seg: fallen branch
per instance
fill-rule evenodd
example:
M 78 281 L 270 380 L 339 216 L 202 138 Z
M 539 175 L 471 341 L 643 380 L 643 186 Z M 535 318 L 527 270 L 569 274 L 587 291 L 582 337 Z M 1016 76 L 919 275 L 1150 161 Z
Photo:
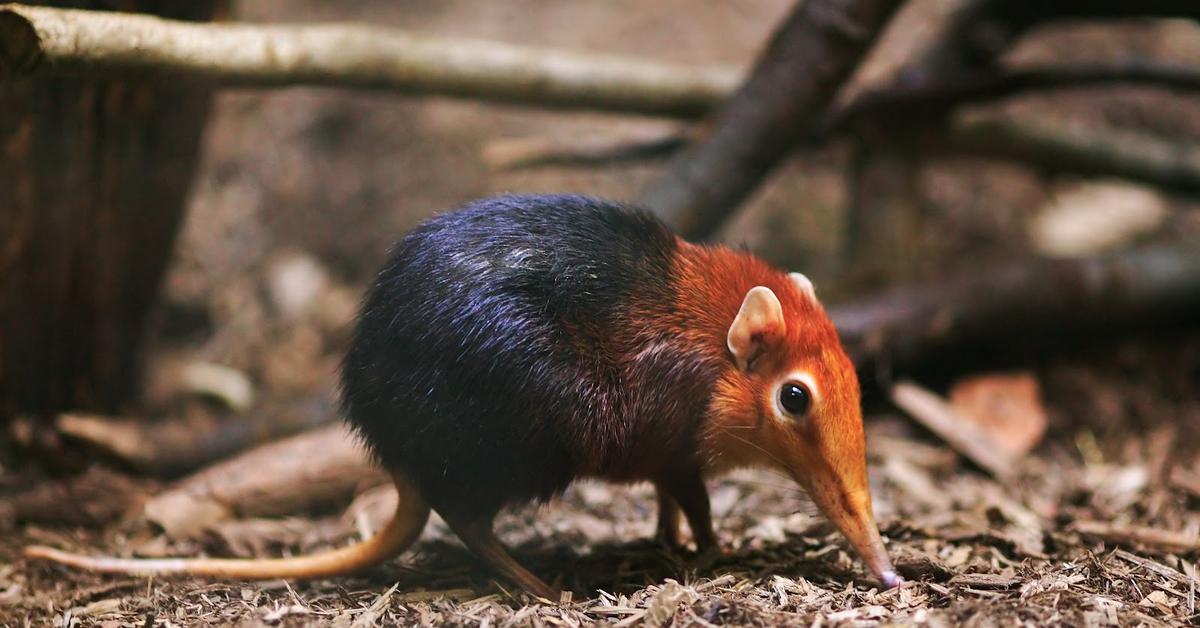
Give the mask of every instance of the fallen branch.
M 1200 17 L 1200 6 L 1191 0 L 1141 0 L 1137 2 L 1126 0 L 1057 0 L 1051 4 L 1040 0 L 1003 0 L 1000 4 L 1002 14 L 1010 24 L 1025 25 L 1036 22 L 1054 19 L 1115 19 L 1161 17 L 1167 18 L 1174 17 L 1195 18 Z
M 664 173 L 638 196 L 638 202 L 654 210 L 687 237 L 707 237 L 758 183 L 792 148 L 811 122 L 825 111 L 900 3 L 896 0 L 806 0 L 797 5 L 776 32 L 747 81 L 714 115 L 712 130 L 708 137 L 679 153 L 671 162 Z
M 1136 18 L 1200 18 L 1200 6 L 1191 0 L 1143 0 L 1139 2 L 1124 0 L 1058 0 L 1054 2 L 1039 0 L 955 0 L 955 9 L 950 12 L 937 37 L 902 70 L 894 84 L 917 88 L 936 84 L 946 77 L 960 74 L 964 69 L 990 67 L 1000 54 L 1033 26 L 1057 20 L 1102 20 Z
M 1190 495 L 1193 499 L 1200 499 L 1200 476 L 1195 469 L 1189 469 L 1182 467 L 1175 467 L 1171 471 L 1168 477 L 1169 484 L 1176 488 L 1184 491 Z
M 315 430 L 254 449 L 209 467 L 181 481 L 171 489 L 149 500 L 144 507 L 146 518 L 162 527 L 173 536 L 186 536 L 229 518 L 290 514 L 323 508 L 344 506 L 354 494 L 362 489 L 386 482 L 386 476 L 372 464 L 359 444 L 342 425 L 334 425 Z
M 991 267 L 981 272 L 934 283 L 896 287 L 877 295 L 828 308 L 849 353 L 864 373 L 929 360 L 941 352 L 985 343 L 1010 344 L 1109 331 L 1119 327 L 1151 328 L 1166 317 L 1200 309 L 1200 246 L 1175 246 L 1162 245 L 1093 258 L 1024 262 Z
M 915 250 L 929 210 L 921 203 L 916 185 L 925 153 L 906 143 L 932 126 L 939 135 L 944 132 L 945 109 L 937 107 L 926 116 L 912 120 L 888 116 L 880 124 L 866 125 L 852 114 L 834 110 L 817 128 L 817 138 L 841 127 L 857 131 L 848 180 L 850 199 L 846 210 L 843 246 L 843 259 L 847 278 L 862 285 L 909 280 L 923 273 L 921 255 Z M 931 32 L 895 75 L 884 91 L 918 91 L 936 88 L 946 77 L 957 77 L 994 71 L 1001 55 L 1032 23 L 1012 16 L 1026 7 L 1023 0 L 951 0 L 945 13 L 929 27 Z
M 127 515 L 145 500 L 149 487 L 126 476 L 94 465 L 80 475 L 61 480 L 36 482 L 30 488 L 13 495 L 7 495 L 0 499 L 0 528 L 19 522 L 27 522 L 56 525 L 77 525 L 95 527 L 106 525 Z
M 1067 129 L 1034 121 L 977 118 L 959 121 L 928 140 L 929 148 L 951 155 L 971 155 L 1033 165 L 1048 172 L 1128 179 L 1188 191 L 1200 190 L 1200 148 L 1190 143 L 1173 141 L 1142 132 L 1114 129 Z M 496 157 L 496 168 L 522 168 L 548 165 L 563 166 L 592 166 L 668 157 L 686 145 L 686 136 L 628 140 L 581 148 L 552 142 L 529 142 L 524 148 L 527 152 Z
M 737 86 L 741 73 L 734 68 L 678 66 L 609 55 L 570 52 L 483 41 L 417 35 L 396 29 L 346 24 L 320 25 L 194 24 L 142 15 L 9 5 L 0 6 L 0 76 L 77 75 L 96 77 L 203 81 L 214 85 L 263 87 L 301 85 L 385 89 L 409 93 L 434 94 L 546 106 L 571 107 L 685 117 L 700 116 Z
M 314 396 L 284 407 L 274 408 L 271 417 L 257 419 L 241 415 L 220 417 L 204 413 L 194 413 L 189 417 L 156 422 L 78 414 L 65 414 L 58 417 L 55 426 L 59 433 L 86 444 L 123 465 L 157 476 L 171 476 L 192 470 L 255 445 L 268 442 L 327 423 L 337 415 L 332 400 L 324 396 Z

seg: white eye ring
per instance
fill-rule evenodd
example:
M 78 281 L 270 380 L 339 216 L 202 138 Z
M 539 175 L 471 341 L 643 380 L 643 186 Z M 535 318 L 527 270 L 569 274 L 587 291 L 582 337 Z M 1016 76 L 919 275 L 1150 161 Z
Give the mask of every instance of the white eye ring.
M 795 371 L 780 379 L 774 383 L 771 389 L 775 418 L 782 422 L 791 424 L 812 414 L 812 410 L 820 404 L 822 394 L 816 384 L 815 378 L 808 371 Z M 806 413 L 802 416 L 795 416 L 788 412 L 782 407 L 778 392 L 781 388 L 790 382 L 795 382 L 803 385 L 807 390 L 811 398 L 811 403 Z

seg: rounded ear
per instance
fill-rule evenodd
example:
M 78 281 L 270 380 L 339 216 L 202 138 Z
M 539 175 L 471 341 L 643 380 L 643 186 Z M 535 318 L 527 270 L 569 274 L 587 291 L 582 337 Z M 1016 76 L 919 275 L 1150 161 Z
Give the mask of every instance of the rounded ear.
M 814 303 L 818 303 L 818 301 L 813 283 L 804 274 L 797 272 L 791 272 L 788 276 L 801 293 L 805 295 Z
M 727 344 L 736 361 L 739 368 L 744 371 L 748 370 L 754 360 L 767 348 L 770 343 L 784 336 L 786 332 L 786 325 L 779 299 L 768 287 L 757 286 L 747 292 L 740 309 L 729 329 L 727 336 Z

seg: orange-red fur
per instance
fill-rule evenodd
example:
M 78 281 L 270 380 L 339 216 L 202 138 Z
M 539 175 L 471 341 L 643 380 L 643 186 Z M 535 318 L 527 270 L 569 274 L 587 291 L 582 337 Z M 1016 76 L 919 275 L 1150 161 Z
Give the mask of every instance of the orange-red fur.
M 779 438 L 761 438 L 761 443 L 747 444 L 739 431 L 773 427 L 766 421 L 772 416 L 773 384 L 789 371 L 808 371 L 817 382 L 825 406 L 858 409 L 859 386 L 854 368 L 841 346 L 837 333 L 820 304 L 804 294 L 788 275 L 752 256 L 720 247 L 706 247 L 682 243 L 678 263 L 682 269 L 677 275 L 684 283 L 677 306 L 693 324 L 675 329 L 676 333 L 693 337 L 693 342 L 710 346 L 713 351 L 728 352 L 723 339 L 747 292 L 758 285 L 772 289 L 782 305 L 787 326 L 785 336 L 773 343 L 772 350 L 765 352 L 751 375 L 731 368 L 718 380 L 706 423 L 705 442 L 709 447 L 716 471 L 738 466 L 779 466 L 796 464 L 796 451 L 831 455 L 850 460 L 827 460 L 830 465 L 854 475 L 862 457 L 863 426 L 857 413 L 823 417 L 818 421 L 809 421 L 805 429 L 772 429 Z
M 681 270 L 677 275 L 686 284 L 676 305 L 690 323 L 675 330 L 716 351 L 730 351 L 723 343 L 726 329 L 736 316 L 744 296 L 757 285 L 769 288 L 780 301 L 786 330 L 777 336 L 768 332 L 760 340 L 765 348 L 748 371 L 729 367 L 718 377 L 698 441 L 709 474 L 744 466 L 770 467 L 784 472 L 806 488 L 817 504 L 889 586 L 897 582 L 877 531 L 870 499 L 857 374 L 822 306 L 790 277 L 752 256 L 722 248 L 682 244 L 677 262 Z M 773 406 L 780 384 L 798 372 L 812 378 L 818 399 L 809 416 L 794 420 L 779 417 Z

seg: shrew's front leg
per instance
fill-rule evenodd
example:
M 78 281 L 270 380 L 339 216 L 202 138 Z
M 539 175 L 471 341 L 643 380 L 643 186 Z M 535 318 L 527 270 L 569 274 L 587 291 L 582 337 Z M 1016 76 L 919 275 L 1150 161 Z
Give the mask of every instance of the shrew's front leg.
M 672 501 L 680 507 L 687 520 L 699 552 L 703 554 L 720 549 L 712 523 L 709 498 L 702 478 L 699 471 L 675 473 L 656 482 L 660 497 L 660 530 L 661 532 L 664 520 L 670 509 L 663 510 L 664 493 L 667 501 Z M 678 512 L 674 514 L 676 520 L 675 529 L 676 539 L 678 539 Z
M 658 541 L 673 551 L 678 552 L 684 549 L 681 526 L 681 510 L 679 505 L 663 486 L 656 483 L 656 491 L 658 499 L 658 515 L 656 537 Z

